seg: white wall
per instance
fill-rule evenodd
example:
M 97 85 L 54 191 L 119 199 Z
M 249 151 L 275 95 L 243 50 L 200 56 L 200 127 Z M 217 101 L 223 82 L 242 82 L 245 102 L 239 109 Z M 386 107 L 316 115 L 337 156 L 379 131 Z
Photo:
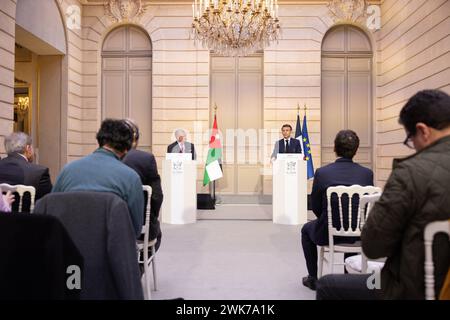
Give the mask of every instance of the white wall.
M 4 142 L 4 137 L 13 131 L 13 112 L 14 90 L 14 58 L 15 44 L 14 40 L 15 34 L 15 22 L 16 0 L 9 0 L 7 1 L 2 1 L 0 8 L 0 156 L 5 157 Z
M 378 36 L 379 55 L 377 85 L 377 107 L 378 119 L 377 123 L 378 157 L 377 161 L 378 183 L 383 186 L 391 171 L 393 158 L 405 156 L 412 152 L 401 144 L 405 138 L 405 131 L 398 123 L 398 116 L 401 109 L 410 97 L 420 90 L 438 88 L 450 93 L 450 0 L 415 0 L 411 1 L 403 0 L 385 0 L 382 4 L 382 27 Z

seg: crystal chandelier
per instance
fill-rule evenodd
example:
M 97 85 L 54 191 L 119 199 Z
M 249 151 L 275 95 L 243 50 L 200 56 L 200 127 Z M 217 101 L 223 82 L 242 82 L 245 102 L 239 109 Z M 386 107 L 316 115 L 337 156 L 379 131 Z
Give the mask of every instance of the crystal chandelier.
M 263 50 L 271 41 L 277 41 L 280 35 L 280 26 L 278 16 L 278 0 L 194 0 L 192 7 L 194 20 L 192 25 L 194 40 L 202 43 L 203 46 L 223 56 L 246 56 L 259 50 Z

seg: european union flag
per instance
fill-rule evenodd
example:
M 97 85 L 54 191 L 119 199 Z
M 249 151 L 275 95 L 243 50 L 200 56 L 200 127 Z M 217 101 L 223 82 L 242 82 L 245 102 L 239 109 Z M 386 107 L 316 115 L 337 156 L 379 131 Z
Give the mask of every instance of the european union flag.
M 302 132 L 303 148 L 304 152 L 306 161 L 307 161 L 307 179 L 310 179 L 314 177 L 314 170 L 312 156 L 311 148 L 309 138 L 307 126 L 307 123 L 306 114 L 304 115 Z

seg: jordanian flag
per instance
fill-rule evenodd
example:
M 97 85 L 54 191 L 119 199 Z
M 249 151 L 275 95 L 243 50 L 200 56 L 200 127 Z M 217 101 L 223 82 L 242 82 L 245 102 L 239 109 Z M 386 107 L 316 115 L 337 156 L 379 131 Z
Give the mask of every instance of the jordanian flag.
M 205 186 L 211 182 L 217 180 L 223 176 L 222 170 L 220 166 L 219 161 L 222 157 L 222 147 L 218 130 L 216 116 L 214 116 L 214 122 L 211 136 L 209 144 L 209 149 L 207 158 L 206 163 L 204 175 L 203 184 Z

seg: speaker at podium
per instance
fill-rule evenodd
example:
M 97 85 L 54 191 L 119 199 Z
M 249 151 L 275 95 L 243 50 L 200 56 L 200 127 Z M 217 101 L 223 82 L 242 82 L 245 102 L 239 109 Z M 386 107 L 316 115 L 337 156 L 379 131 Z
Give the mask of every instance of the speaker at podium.
M 165 159 L 162 164 L 162 186 L 164 199 L 161 210 L 162 214 L 162 222 L 169 224 L 187 224 L 196 222 L 197 208 L 196 183 L 197 175 L 197 162 L 193 160 L 190 153 L 167 153 Z
M 307 163 L 303 158 L 303 154 L 283 154 L 279 153 L 277 158 L 273 163 L 273 223 L 277 224 L 292 225 L 301 225 L 307 223 Z

